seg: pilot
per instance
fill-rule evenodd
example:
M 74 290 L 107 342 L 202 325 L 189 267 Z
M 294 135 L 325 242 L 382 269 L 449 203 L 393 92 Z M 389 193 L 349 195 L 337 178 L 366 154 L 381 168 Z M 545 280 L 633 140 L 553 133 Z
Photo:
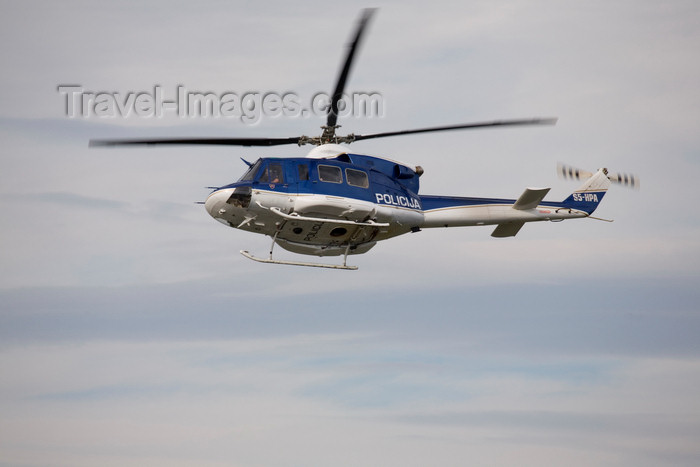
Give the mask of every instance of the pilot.
M 270 172 L 270 183 L 276 184 L 277 183 L 281 183 L 282 180 L 281 167 L 276 166 L 272 165 L 269 170 Z

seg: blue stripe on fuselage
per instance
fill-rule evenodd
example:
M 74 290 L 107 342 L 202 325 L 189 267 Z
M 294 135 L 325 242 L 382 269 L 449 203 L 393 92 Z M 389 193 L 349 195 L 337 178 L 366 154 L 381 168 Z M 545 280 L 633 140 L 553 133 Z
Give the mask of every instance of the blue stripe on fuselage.
M 486 198 L 421 195 L 420 198 L 422 205 L 424 211 L 464 207 L 492 205 L 513 205 L 517 201 L 513 199 Z M 596 192 L 578 192 L 571 195 L 563 202 L 541 201 L 538 205 L 543 207 L 573 209 L 591 214 L 595 210 L 607 191 L 598 191 Z
M 466 197 L 440 196 L 432 195 L 421 195 L 420 198 L 424 211 L 457 207 L 461 207 L 487 205 L 492 205 L 497 204 L 501 205 L 506 204 L 514 204 L 516 200 L 506 199 L 488 198 Z
M 489 198 L 471 197 L 441 196 L 437 195 L 421 195 L 420 198 L 424 211 L 454 208 L 459 207 L 466 207 L 492 205 L 513 205 L 517 201 L 514 199 Z M 554 208 L 573 208 L 579 210 L 585 211 L 587 206 L 577 206 L 564 202 L 540 201 L 539 206 Z M 603 198 L 600 195 L 598 199 Z

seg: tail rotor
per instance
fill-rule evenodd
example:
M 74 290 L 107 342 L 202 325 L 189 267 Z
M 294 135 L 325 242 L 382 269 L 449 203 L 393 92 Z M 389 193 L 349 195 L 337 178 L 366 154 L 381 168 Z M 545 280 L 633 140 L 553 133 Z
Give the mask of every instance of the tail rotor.
M 560 178 L 568 180 L 586 180 L 593 176 L 591 172 L 567 165 L 558 162 L 557 167 L 557 172 Z M 607 169 L 603 169 L 605 174 L 611 182 L 617 184 L 630 188 L 639 190 L 640 182 L 637 175 L 626 173 L 610 173 Z

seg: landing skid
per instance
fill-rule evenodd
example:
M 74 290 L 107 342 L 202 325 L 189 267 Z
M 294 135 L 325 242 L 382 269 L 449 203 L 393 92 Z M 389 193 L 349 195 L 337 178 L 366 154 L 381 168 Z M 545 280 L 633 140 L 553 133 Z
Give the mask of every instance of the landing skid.
M 248 251 L 242 250 L 239 252 L 244 256 L 254 261 L 265 263 L 299 266 L 326 268 L 335 269 L 352 270 L 356 270 L 359 268 L 356 266 L 347 266 L 346 264 L 338 265 L 320 263 L 302 262 L 291 261 L 277 260 L 271 258 L 262 258 L 256 257 L 251 254 Z
M 272 257 L 274 248 L 279 230 L 273 236 L 268 258 L 259 258 L 252 255 L 246 250 L 241 250 L 240 253 L 244 256 L 252 260 L 263 263 L 311 267 L 350 270 L 357 270 L 358 266 L 347 266 L 346 261 L 350 248 L 350 244 L 346 248 L 342 265 L 337 265 L 321 263 L 301 262 L 294 261 L 274 260 Z

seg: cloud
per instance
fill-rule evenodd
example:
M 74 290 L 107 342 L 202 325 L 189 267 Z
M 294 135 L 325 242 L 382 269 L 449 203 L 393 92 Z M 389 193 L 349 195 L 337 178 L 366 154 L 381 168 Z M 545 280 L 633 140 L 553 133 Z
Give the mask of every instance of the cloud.
M 3 451 L 11 463 L 22 458 L 37 465 L 55 457 L 74 465 L 147 459 L 152 465 L 188 465 L 192 462 L 248 464 L 324 463 L 334 459 L 341 465 L 381 460 L 390 451 L 387 465 L 416 465 L 431 459 L 444 464 L 465 456 L 475 460 L 495 458 L 509 465 L 526 453 L 525 466 L 558 457 L 579 466 L 593 462 L 649 465 L 665 461 L 690 466 L 698 454 L 695 441 L 700 426 L 687 409 L 695 398 L 687 376 L 697 374 L 698 360 L 623 359 L 601 379 L 571 379 L 569 373 L 529 371 L 528 366 L 544 366 L 524 356 L 485 359 L 456 354 L 441 346 L 417 350 L 409 341 L 387 344 L 380 335 L 309 334 L 284 338 L 149 342 L 97 341 L 82 345 L 38 345 L 0 351 L 0 366 L 7 377 L 1 386 L 3 414 Z M 545 366 L 609 366 L 603 359 L 586 360 L 549 356 Z M 264 449 L 271 439 L 281 440 L 274 450 Z M 23 446 L 32 448 L 32 455 L 23 454 Z M 330 359 L 319 366 L 319 356 Z

